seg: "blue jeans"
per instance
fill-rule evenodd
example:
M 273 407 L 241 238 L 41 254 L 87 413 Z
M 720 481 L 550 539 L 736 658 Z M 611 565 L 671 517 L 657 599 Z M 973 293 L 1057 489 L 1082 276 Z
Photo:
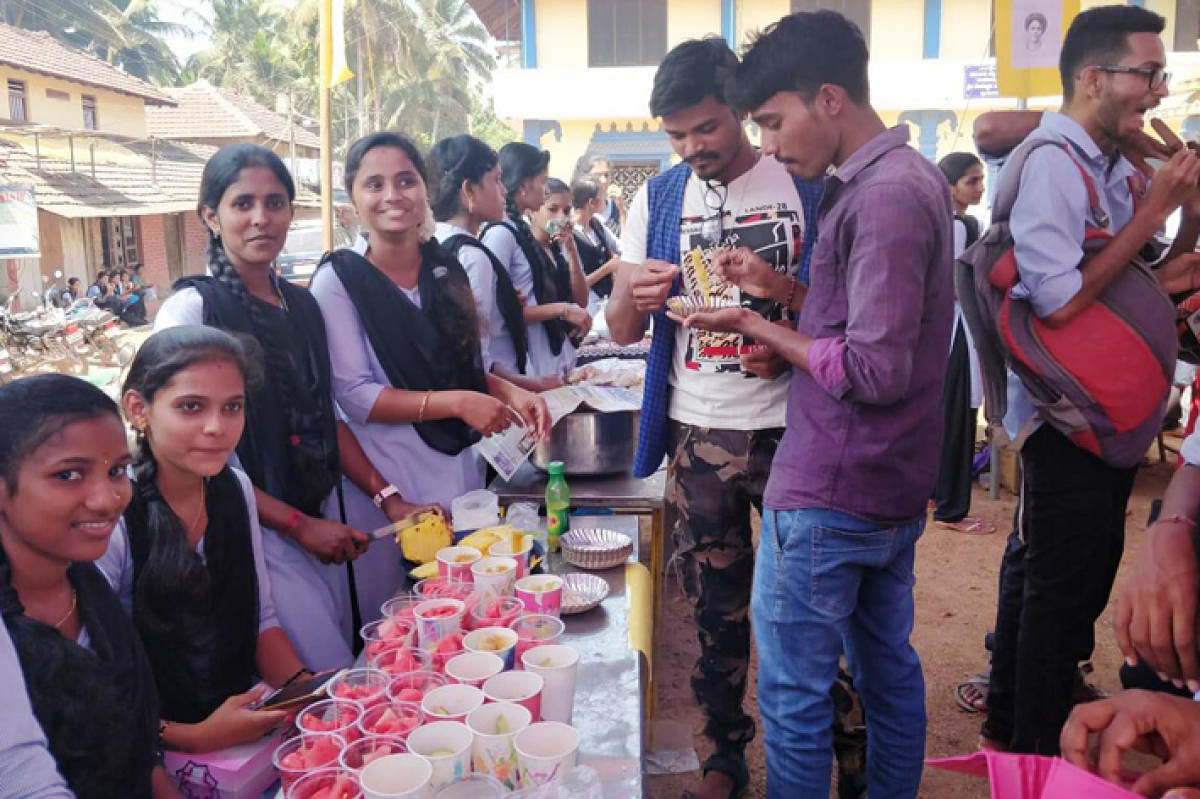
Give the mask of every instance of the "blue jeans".
M 914 547 L 924 528 L 924 518 L 898 527 L 886 527 L 851 515 L 824 509 L 777 511 L 768 509 L 764 514 L 752 593 L 753 626 L 758 653 L 758 700 L 765 733 L 768 797 L 787 799 L 825 799 L 831 782 L 833 706 L 829 697 L 843 643 L 868 722 L 867 764 L 868 794 L 873 799 L 917 796 L 923 764 L 926 720 L 924 683 L 919 658 L 909 641 L 914 619 Z

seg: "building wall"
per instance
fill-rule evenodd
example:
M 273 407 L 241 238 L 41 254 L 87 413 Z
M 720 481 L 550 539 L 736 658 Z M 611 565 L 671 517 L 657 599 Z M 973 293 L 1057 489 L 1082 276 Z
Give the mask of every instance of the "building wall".
M 201 274 L 205 271 L 207 264 L 207 230 L 197 214 L 193 213 L 184 213 L 184 253 L 186 261 L 185 274 Z
M 717 35 L 721 34 L 720 0 L 668 0 L 667 23 L 668 48 L 688 39 L 699 38 L 709 35 Z
M 138 217 L 140 247 L 142 264 L 141 275 L 144 283 L 167 287 L 171 283 L 168 265 L 165 226 L 167 215 L 159 214 Z
M 790 12 L 790 0 L 737 0 L 736 17 L 737 39 L 739 43 L 745 42 L 750 33 L 758 31 Z
M 146 136 L 145 113 L 145 100 L 116 92 L 34 73 L 0 64 L 0 87 L 5 93 L 0 103 L 0 116 L 8 118 L 7 91 L 7 80 L 19 80 L 26 83 L 26 114 L 29 121 L 72 129 L 83 130 L 82 94 L 90 95 L 96 98 L 98 130 L 136 137 Z M 67 99 L 47 97 L 47 89 L 65 92 Z

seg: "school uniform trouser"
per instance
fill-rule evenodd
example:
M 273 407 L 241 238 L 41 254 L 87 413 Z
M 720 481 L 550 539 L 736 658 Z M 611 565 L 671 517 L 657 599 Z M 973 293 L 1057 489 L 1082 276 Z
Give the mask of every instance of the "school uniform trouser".
M 994 650 L 984 735 L 1010 747 L 1011 751 L 1058 755 L 1059 735 L 1072 706 L 1073 689 L 1079 654 L 1093 650 L 1095 624 L 1107 603 L 1123 550 L 1126 507 L 1137 468 L 1114 468 L 1074 445 L 1063 435 L 1045 423 L 1024 443 L 1021 453 L 1023 471 L 1018 508 L 1001 566 Z

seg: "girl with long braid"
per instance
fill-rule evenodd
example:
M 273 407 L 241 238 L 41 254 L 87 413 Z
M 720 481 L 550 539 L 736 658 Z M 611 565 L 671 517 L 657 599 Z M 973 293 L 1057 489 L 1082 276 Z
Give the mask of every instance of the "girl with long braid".
M 568 223 L 554 234 L 554 240 L 568 255 L 569 263 L 561 263 L 536 240 L 526 216 L 540 210 L 546 201 L 549 154 L 523 142 L 511 142 L 499 150 L 501 179 L 507 191 L 505 221 L 486 227 L 481 239 L 506 268 L 516 289 L 525 297 L 524 315 L 529 351 L 526 375 L 536 377 L 553 376 L 561 379 L 574 366 L 575 346 L 571 339 L 581 339 L 591 327 L 591 317 L 587 310 L 588 288 L 575 248 L 572 225 Z
M 326 320 L 336 400 L 365 451 L 403 495 L 448 507 L 455 497 L 484 485 L 482 462 L 471 447 L 482 436 L 501 431 L 514 423 L 514 410 L 539 438 L 549 433 L 550 418 L 544 400 L 483 369 L 478 320 L 469 282 L 461 264 L 432 237 L 434 225 L 426 194 L 426 169 L 420 154 L 410 140 L 392 132 L 378 132 L 352 143 L 345 158 L 345 182 L 352 202 L 369 235 L 365 256 L 346 248 L 331 253 L 313 276 L 312 289 Z M 366 528 L 383 521 L 364 495 L 346 490 L 347 517 Z M 400 563 L 382 564 L 369 575 L 370 589 L 385 597 L 399 578 Z
M 0 542 L 0 615 L 16 649 L 21 674 L 0 674 L 0 680 L 24 681 L 34 714 L 44 732 L 59 771 L 78 799 L 159 799 L 178 796 L 157 755 L 158 709 L 153 675 L 133 624 L 93 561 L 105 552 L 111 533 L 130 499 L 129 451 L 118 408 L 100 389 L 65 375 L 37 375 L 0 387 Z
M 476 238 L 485 224 L 502 222 L 506 214 L 506 190 L 501 182 L 498 155 L 488 144 L 463 133 L 438 142 L 429 153 L 430 203 L 436 222 L 435 237 L 462 265 L 470 282 L 481 326 L 480 335 L 486 369 L 523 388 L 533 391 L 547 390 L 563 384 L 559 376 L 529 377 L 524 376 L 528 355 L 528 346 L 522 302 L 504 265 Z
M 98 565 L 136 626 L 153 669 L 160 703 L 162 741 L 171 750 L 207 752 L 257 740 L 284 721 L 287 712 L 255 710 L 251 706 L 263 693 L 253 688 L 259 674 L 269 687 L 281 686 L 308 673 L 279 624 L 274 605 L 252 485 L 245 473 L 227 464 L 243 432 L 247 386 L 259 378 L 243 343 L 218 328 L 182 325 L 155 333 L 142 344 L 123 386 L 122 406 L 137 436 L 132 499 Z
M 277 277 L 272 265 L 283 247 L 293 215 L 294 183 L 281 159 L 269 149 L 250 143 L 224 147 L 211 157 L 203 171 L 198 212 L 209 231 L 209 275 L 181 280 L 156 317 L 156 329 L 184 324 L 213 326 L 255 338 L 263 352 L 265 380 L 247 396 L 245 429 L 236 449 L 236 464 L 253 482 L 276 609 L 283 627 L 305 663 L 319 670 L 351 663 L 354 626 L 380 616 L 379 604 L 352 593 L 353 571 L 328 565 L 350 562 L 364 552 L 368 539 L 363 533 L 329 518 L 340 511 L 332 493 L 344 474 L 355 487 L 376 498 L 387 520 L 400 520 L 421 509 L 401 499 L 365 455 L 347 426 L 337 420 L 333 403 L 325 323 L 310 293 Z M 378 558 L 389 557 L 384 546 L 377 546 Z

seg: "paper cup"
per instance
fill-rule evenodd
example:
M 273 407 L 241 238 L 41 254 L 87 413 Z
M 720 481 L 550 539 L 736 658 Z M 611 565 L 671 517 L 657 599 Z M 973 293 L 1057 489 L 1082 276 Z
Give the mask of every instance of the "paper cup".
M 359 780 L 365 799 L 432 799 L 434 792 L 431 784 L 433 769 L 429 761 L 415 754 L 406 753 L 384 756 L 366 766 L 359 775 Z
M 404 740 L 412 730 L 424 723 L 425 718 L 419 702 L 391 701 L 377 705 L 365 711 L 358 723 L 359 732 L 365 737 L 386 737 Z
M 513 669 L 515 661 L 515 648 L 519 637 L 516 632 L 505 627 L 494 626 L 479 629 L 467 634 L 463 640 L 464 649 L 468 652 L 493 652 L 503 660 L 505 670 Z
M 368 660 L 370 667 L 381 671 L 390 676 L 416 671 L 432 670 L 432 658 L 431 654 L 420 649 L 408 646 L 401 646 L 378 653 L 375 657 Z
M 362 797 L 357 777 L 354 772 L 338 767 L 330 767 L 311 772 L 297 780 L 286 792 L 286 799 L 312 799 L 316 797 L 337 796 Z
M 576 729 L 564 723 L 552 721 L 545 721 L 532 724 L 514 737 L 514 747 L 517 753 L 519 782 L 522 787 L 532 787 L 550 782 L 575 765 L 581 736 Z
M 413 702 L 419 705 L 427 692 L 448 682 L 443 675 L 430 671 L 415 671 L 394 676 L 387 689 L 387 696 L 390 701 Z
M 462 600 L 449 598 L 429 599 L 414 608 L 414 614 L 417 624 L 418 643 L 422 649 L 433 650 L 441 641 L 449 636 L 461 634 L 465 605 Z
M 466 546 L 452 546 L 440 549 L 436 554 L 439 576 L 455 582 L 466 583 L 473 582 L 471 566 L 482 557 L 480 551 L 472 547 Z
M 356 774 L 373 761 L 387 755 L 403 753 L 407 751 L 403 740 L 399 737 L 380 735 L 366 735 L 358 740 L 345 746 L 339 757 L 339 763 L 341 767 Z
M 468 606 L 467 629 L 472 630 L 490 626 L 496 626 L 507 627 L 524 613 L 524 606 L 522 602 L 514 597 L 500 597 L 482 596 Z
M 532 614 L 552 615 L 556 617 L 560 616 L 563 591 L 563 582 L 560 577 L 553 575 L 530 575 L 515 582 L 515 596 L 522 601 L 527 611 Z
M 529 574 L 529 567 L 534 539 L 529 535 L 524 535 L 524 542 L 517 551 L 513 551 L 508 542 L 503 540 L 494 543 L 489 549 L 489 555 L 499 557 L 513 557 L 517 563 L 516 579 L 519 579 Z
M 483 686 L 483 692 L 488 702 L 510 702 L 518 704 L 526 708 L 534 721 L 540 720 L 541 695 L 544 685 L 544 679 L 539 675 L 522 671 L 507 671 L 486 680 Z
M 327 685 L 326 692 L 330 697 L 357 701 L 364 709 L 387 701 L 386 689 L 391 677 L 383 671 L 372 668 L 358 668 L 345 670 L 337 674 Z
M 508 626 L 518 634 L 518 641 L 516 649 L 516 662 L 518 666 L 522 665 L 522 659 L 525 652 L 536 646 L 552 644 L 557 641 L 565 630 L 565 624 L 557 617 L 538 614 L 531 614 L 519 618 Z
M 344 699 L 328 699 L 311 704 L 297 715 L 295 725 L 299 731 L 309 733 L 333 733 L 341 736 L 347 743 L 357 739 L 360 734 L 357 724 L 363 712 L 363 707 L 356 701 Z
M 507 702 L 490 702 L 472 711 L 467 717 L 467 724 L 475 736 L 472 748 L 472 765 L 475 772 L 488 774 L 500 781 L 509 790 L 516 790 L 518 786 L 516 752 L 512 742 L 515 736 L 532 722 L 532 717 L 528 709 L 520 705 Z M 502 718 L 503 724 L 498 726 Z
M 480 688 L 487 679 L 505 670 L 504 660 L 493 652 L 465 652 L 449 660 L 446 665 L 445 676 L 453 682 L 469 685 Z
M 485 774 L 473 774 L 455 781 L 442 788 L 436 795 L 436 799 L 500 799 L 510 792 L 497 780 Z
M 423 699 L 421 707 L 427 722 L 440 721 L 456 721 L 463 722 L 470 712 L 484 703 L 484 695 L 480 688 L 464 684 L 454 683 L 436 688 L 428 692 Z
M 280 743 L 272 756 L 272 763 L 280 776 L 283 788 L 287 789 L 305 774 L 316 769 L 328 766 L 336 766 L 341 752 L 346 745 L 345 739 L 338 735 L 329 733 L 303 733 Z
M 426 758 L 433 767 L 432 784 L 436 789 L 470 773 L 470 754 L 474 735 L 465 724 L 455 721 L 435 721 L 418 727 L 409 737 L 407 743 L 410 752 Z
M 542 720 L 571 724 L 580 652 L 569 646 L 559 644 L 536 646 L 523 653 L 522 664 L 525 670 L 542 676 L 544 683 L 541 708 Z
M 487 597 L 496 598 L 512 594 L 513 584 L 516 578 L 517 561 L 509 557 L 496 557 L 488 556 L 474 563 L 471 568 L 474 581 L 474 586 L 480 597 Z

